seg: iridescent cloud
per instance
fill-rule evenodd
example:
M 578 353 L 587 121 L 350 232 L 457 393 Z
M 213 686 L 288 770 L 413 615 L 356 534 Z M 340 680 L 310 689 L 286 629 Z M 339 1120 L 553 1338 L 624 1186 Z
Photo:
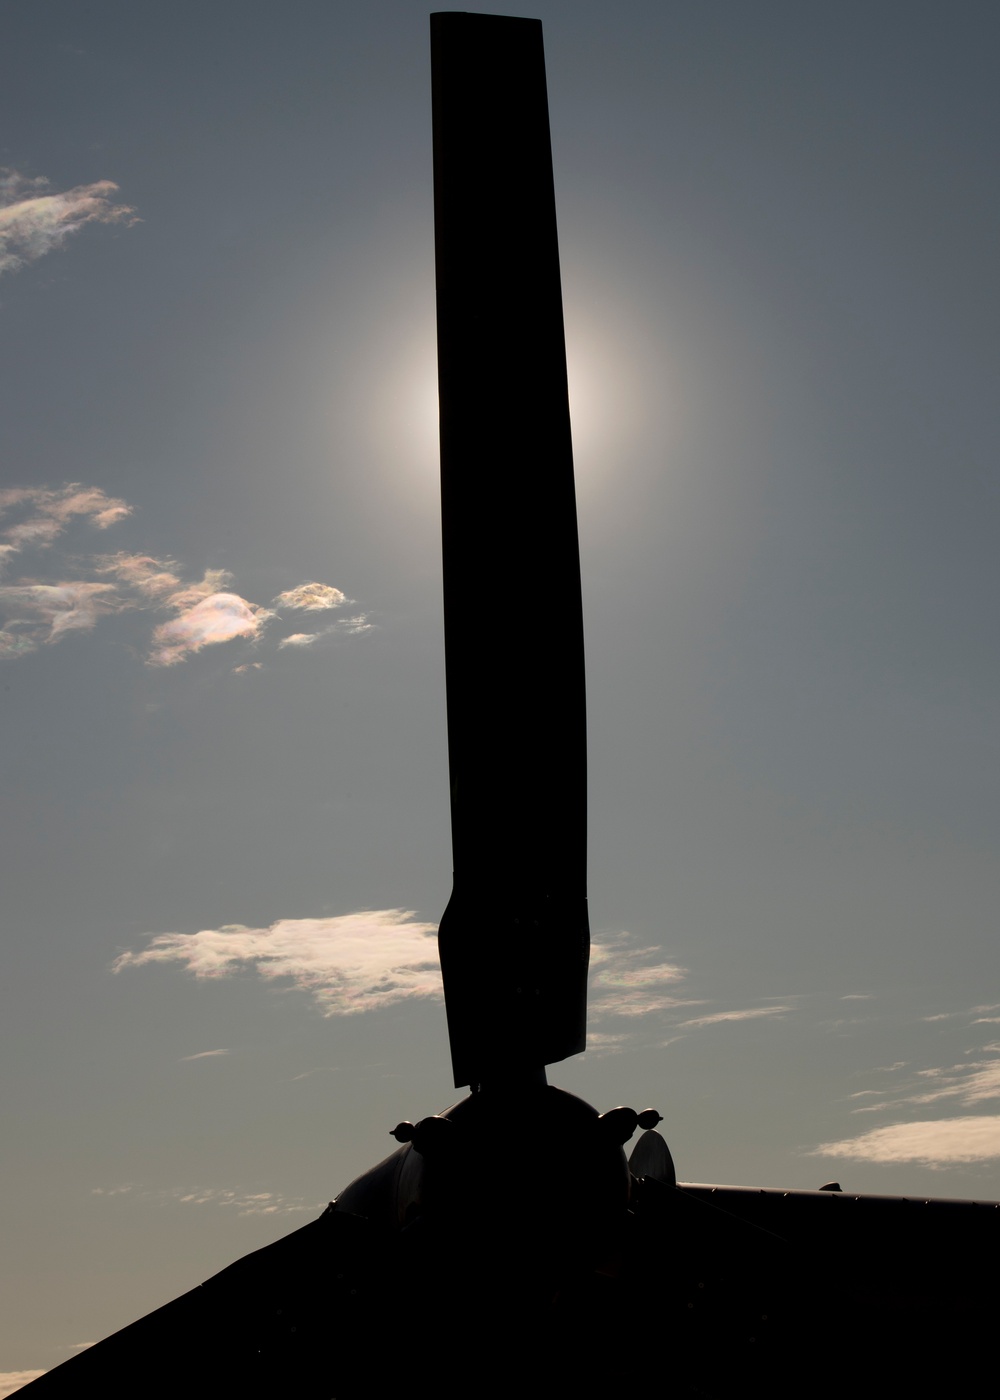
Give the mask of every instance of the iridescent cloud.
M 72 571 L 77 577 L 23 578 L 0 587 L 0 660 L 17 660 L 74 631 L 91 630 L 100 616 L 150 610 L 169 615 L 154 627 L 146 663 L 160 668 L 174 665 L 207 648 L 240 638 L 256 643 L 278 612 L 245 599 L 232 589 L 232 576 L 225 570 L 208 568 L 200 579 L 186 581 L 176 560 L 129 552 L 90 554 L 78 550 L 62 556 L 63 573 Z M 25 551 L 45 551 L 50 558 L 55 544 L 74 522 L 84 522 L 103 530 L 130 516 L 132 507 L 98 488 L 71 483 L 61 487 L 11 488 L 0 491 L 0 567 Z M 279 595 L 280 606 L 293 610 L 316 612 L 341 606 L 347 600 L 341 589 L 313 580 Z M 371 625 L 363 614 L 340 620 L 312 633 L 298 632 L 278 641 L 278 649 L 307 647 L 330 634 L 367 632 Z M 247 663 L 235 669 L 242 671 L 256 668 Z
M 278 595 L 274 600 L 274 606 L 281 608 L 299 609 L 309 611 L 318 611 L 338 608 L 348 601 L 342 591 L 329 585 L 315 582 L 308 582 Z
M 68 238 L 89 223 L 112 224 L 120 223 L 131 224 L 137 221 L 133 207 L 115 201 L 118 185 L 106 180 L 79 186 L 63 192 L 50 192 L 49 182 L 43 178 L 29 179 L 10 169 L 0 170 L 0 274 L 15 271 L 63 245 Z
M 238 595 L 220 591 L 203 598 L 183 610 L 179 616 L 156 627 L 153 634 L 149 664 L 161 666 L 174 665 L 207 646 L 222 643 L 238 637 L 257 637 L 270 614 L 268 610 L 256 607 Z
M 0 608 L 9 618 L 0 633 L 0 657 L 18 657 L 36 649 L 40 644 L 55 642 L 70 631 L 91 630 L 100 615 L 116 609 L 113 586 L 101 583 L 80 581 L 53 585 L 25 582 L 16 585 L 0 586 Z
M 0 491 L 0 518 L 13 515 L 15 520 L 0 527 L 0 568 L 16 554 L 26 549 L 50 547 L 75 519 L 83 519 L 100 529 L 105 529 L 131 514 L 132 508 L 124 501 L 107 495 L 102 489 L 69 483 L 60 488 L 11 488 Z

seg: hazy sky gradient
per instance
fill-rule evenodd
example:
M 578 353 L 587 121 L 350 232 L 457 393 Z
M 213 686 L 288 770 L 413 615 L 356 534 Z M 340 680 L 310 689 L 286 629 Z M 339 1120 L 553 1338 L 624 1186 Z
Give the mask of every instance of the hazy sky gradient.
M 43 1370 L 300 1223 L 388 1149 L 391 1125 L 442 1108 L 453 1096 L 431 934 L 450 890 L 435 418 L 428 9 L 406 0 L 8 2 L 2 9 L 0 280 L 2 841 L 3 1257 L 0 1375 Z M 837 1175 L 848 1190 L 1000 1197 L 1000 969 L 998 965 L 998 204 L 1000 11 L 988 2 L 552 0 L 530 8 L 545 28 L 577 458 L 589 674 L 592 922 L 596 937 L 592 1050 L 549 1076 L 598 1105 L 658 1106 L 681 1179 L 809 1187 Z M 545 599 L 526 595 L 513 564 L 482 603 L 483 626 L 551 627 Z

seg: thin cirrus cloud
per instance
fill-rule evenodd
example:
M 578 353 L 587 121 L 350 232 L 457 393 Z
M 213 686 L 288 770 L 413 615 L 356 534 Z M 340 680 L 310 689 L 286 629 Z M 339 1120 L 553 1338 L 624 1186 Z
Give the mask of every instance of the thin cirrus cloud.
M 47 577 L 27 576 L 0 583 L 0 659 L 17 660 L 74 633 L 91 632 L 102 618 L 137 613 L 159 613 L 145 646 L 145 662 L 152 667 L 173 667 L 203 650 L 240 639 L 256 646 L 271 623 L 277 626 L 282 615 L 304 612 L 310 615 L 339 608 L 350 601 L 340 589 L 321 582 L 305 582 L 278 595 L 269 606 L 255 604 L 234 591 L 230 572 L 208 568 L 200 579 L 185 580 L 175 559 L 125 551 L 110 554 L 76 547 L 72 554 L 60 547 L 67 532 L 86 528 L 104 531 L 132 515 L 131 505 L 94 487 L 71 482 L 61 487 L 11 488 L 0 492 L 0 571 L 28 552 L 50 566 Z M 358 614 L 309 633 L 298 632 L 278 641 L 278 648 L 311 646 L 328 635 L 357 634 L 372 630 L 366 615 Z
M 43 178 L 28 178 L 11 169 L 1 169 L 0 174 L 0 275 L 17 271 L 26 265 L 63 246 L 68 239 L 88 224 L 133 224 L 138 221 L 133 208 L 116 200 L 118 185 L 106 180 L 78 186 L 62 192 L 51 192 L 49 181 Z
M 931 1023 L 963 1018 L 970 1018 L 970 1024 L 993 1024 L 997 1019 L 987 1014 L 993 1012 L 1000 1011 L 1000 1004 L 986 1004 L 977 1006 L 964 1010 L 938 1013 L 926 1016 L 922 1018 L 924 1022 Z
M 678 1023 L 679 1028 L 694 1029 L 711 1025 L 752 1020 L 784 1015 L 794 1010 L 790 1005 L 779 1004 L 774 1006 L 722 1011 L 684 1020 Z
M 662 949 L 634 946 L 626 933 L 593 941 L 591 949 L 590 997 L 592 1019 L 599 1020 L 615 1017 L 637 1018 L 692 1003 L 675 995 L 672 990 L 686 975 L 686 970 L 675 964 L 662 961 Z M 614 1038 L 605 1034 L 604 1040 L 610 1043 Z
M 853 1109 L 854 1113 L 868 1113 L 903 1107 L 919 1107 L 952 1099 L 964 1106 L 969 1107 L 994 1099 L 1000 1099 L 1000 1042 L 993 1042 L 983 1047 L 980 1054 L 989 1058 L 971 1059 L 956 1065 L 918 1070 L 908 1084 L 902 1086 L 889 1098 L 884 1092 L 867 1090 L 854 1093 L 851 1098 L 877 1096 L 880 1102 L 861 1105 Z
M 155 1190 L 136 1187 L 133 1183 L 109 1188 L 92 1188 L 91 1195 L 102 1197 L 128 1197 L 130 1203 L 162 1206 L 174 1203 L 182 1205 L 208 1205 L 232 1209 L 241 1216 L 264 1216 L 290 1214 L 321 1209 L 324 1203 L 308 1203 L 297 1197 L 289 1197 L 277 1192 L 255 1192 L 222 1188 L 204 1188 L 200 1189 L 178 1188 Z
M 842 1158 L 879 1163 L 915 1163 L 937 1169 L 958 1165 L 989 1161 L 1000 1158 L 1000 1115 L 986 1115 L 899 1123 L 873 1129 L 856 1137 L 820 1144 L 807 1155 Z

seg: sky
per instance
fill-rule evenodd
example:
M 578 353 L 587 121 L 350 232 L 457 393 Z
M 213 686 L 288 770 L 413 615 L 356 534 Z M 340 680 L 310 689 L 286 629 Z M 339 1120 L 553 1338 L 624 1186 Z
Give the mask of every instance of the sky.
M 454 1100 L 433 935 L 451 889 L 436 450 L 428 10 L 408 0 L 7 1 L 0 12 L 0 463 L 0 700 L 2 704 L 0 1396 L 308 1219 L 391 1147 L 389 1128 Z M 681 1180 L 1000 1199 L 1000 961 L 998 957 L 998 300 L 999 10 L 977 0 L 542 1 L 527 12 L 544 21 L 577 469 L 588 667 L 592 977 L 590 1049 L 548 1076 L 598 1106 L 658 1107 Z M 482 625 L 512 609 L 524 628 L 548 627 L 545 598 L 526 596 L 513 565 L 482 601 Z

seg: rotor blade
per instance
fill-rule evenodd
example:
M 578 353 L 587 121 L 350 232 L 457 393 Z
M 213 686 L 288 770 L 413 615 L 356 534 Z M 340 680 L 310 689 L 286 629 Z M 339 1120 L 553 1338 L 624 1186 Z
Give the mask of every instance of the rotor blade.
M 436 251 L 445 624 L 454 886 L 438 937 L 456 1086 L 535 1069 L 584 1050 L 589 932 L 586 905 L 586 733 L 582 606 L 559 264 L 541 25 L 537 20 L 446 12 L 431 16 Z

